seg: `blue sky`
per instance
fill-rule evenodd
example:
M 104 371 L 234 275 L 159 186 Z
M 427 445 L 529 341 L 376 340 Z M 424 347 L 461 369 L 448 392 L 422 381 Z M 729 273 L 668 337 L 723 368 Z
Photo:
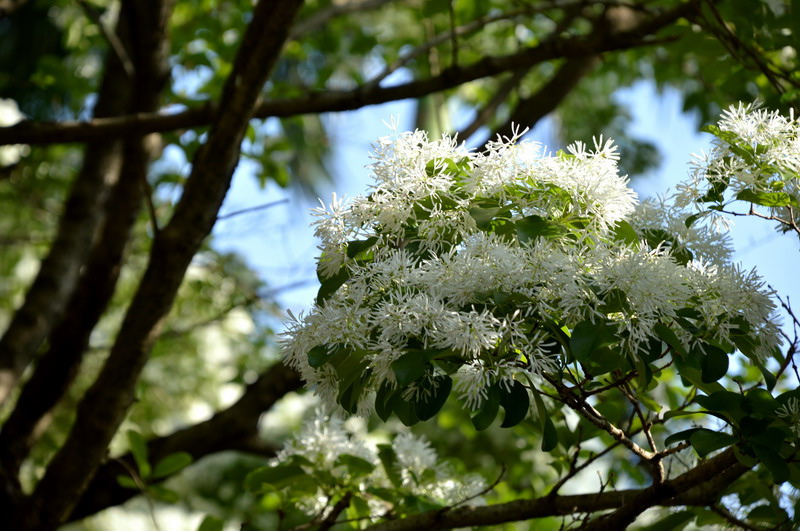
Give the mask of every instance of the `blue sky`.
M 217 248 L 239 251 L 277 292 L 278 301 L 295 312 L 310 307 L 317 290 L 314 261 L 317 252 L 308 212 L 317 202 L 297 196 L 272 184 L 260 190 L 252 165 L 245 162 L 237 170 L 232 188 L 222 210 L 222 214 L 286 198 L 286 203 L 253 213 L 244 214 L 218 224 L 215 233 Z M 657 92 L 651 83 L 643 82 L 619 92 L 616 96 L 631 105 L 634 134 L 655 143 L 664 157 L 659 168 L 631 183 L 641 197 L 663 194 L 686 177 L 691 154 L 708 148 L 710 135 L 697 132 L 698 123 L 694 117 L 683 113 L 680 95 L 674 91 Z M 332 135 L 336 181 L 321 194 L 327 204 L 332 193 L 349 197 L 366 193 L 370 175 L 367 168 L 372 141 L 389 133 L 385 123 L 396 117 L 401 131 L 412 127 L 413 107 L 406 101 L 326 116 Z M 737 217 L 732 233 L 736 259 L 748 269 L 755 267 L 770 285 L 781 294 L 800 304 L 800 286 L 795 272 L 800 246 L 796 237 L 776 233 L 768 221 Z M 555 149 L 562 146 L 552 146 L 546 122 L 529 134 L 530 138 L 544 143 Z

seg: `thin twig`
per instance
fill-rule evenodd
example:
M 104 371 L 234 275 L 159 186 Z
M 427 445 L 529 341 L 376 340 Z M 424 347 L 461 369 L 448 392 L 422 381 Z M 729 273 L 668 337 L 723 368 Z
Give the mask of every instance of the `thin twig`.
M 156 211 L 153 199 L 153 189 L 148 180 L 145 172 L 141 172 L 141 184 L 145 201 L 147 208 L 148 214 L 153 231 L 153 236 L 157 237 L 160 230 Z
M 448 3 L 449 17 L 451 36 L 451 67 L 458 67 L 458 54 L 459 48 L 458 39 L 458 35 L 456 31 L 456 19 L 454 5 L 455 0 L 450 0 Z
M 137 472 L 127 463 L 125 459 L 112 459 L 123 467 L 134 482 L 144 499 L 148 507 L 148 512 L 156 531 L 159 531 L 159 526 L 155 516 L 155 507 L 152 499 L 147 491 L 147 486 Z
M 289 40 L 296 40 L 311 32 L 324 27 L 334 18 L 355 12 L 360 13 L 369 10 L 377 9 L 393 1 L 391 0 L 364 0 L 359 2 L 351 2 L 335 3 L 329 7 L 319 11 L 308 17 L 297 22 L 293 27 L 290 33 Z
M 127 53 L 124 46 L 116 34 L 116 33 L 108 29 L 103 22 L 101 16 L 94 7 L 84 0 L 76 0 L 86 15 L 95 23 L 117 57 L 126 73 L 129 78 L 133 79 L 135 72 L 135 68 L 133 63 Z
M 758 531 L 760 528 L 755 527 L 743 521 L 738 518 L 725 508 L 718 504 L 714 504 L 709 508 L 714 512 L 729 522 L 745 530 L 750 531 Z
M 544 374 L 544 378 L 557 390 L 559 394 L 564 400 L 564 402 L 587 420 L 610 435 L 639 457 L 647 461 L 651 461 L 656 454 L 642 448 L 628 437 L 625 432 L 611 423 L 600 413 L 583 399 L 570 392 L 570 390 L 559 382 Z
M 225 220 L 244 214 L 267 209 L 278 205 L 285 204 L 289 202 L 288 197 L 283 199 L 255 206 L 246 208 L 217 216 L 217 221 Z

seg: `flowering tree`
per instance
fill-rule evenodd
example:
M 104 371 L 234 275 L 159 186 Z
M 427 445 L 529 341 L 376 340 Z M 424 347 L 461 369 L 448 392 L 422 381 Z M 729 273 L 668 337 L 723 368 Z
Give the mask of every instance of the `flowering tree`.
M 630 516 L 643 507 L 701 503 L 714 511 L 670 514 L 669 521 L 719 522 L 721 518 L 786 525 L 788 486 L 771 492 L 792 457 L 777 442 L 797 411 L 786 395 L 793 370 L 794 338 L 784 336 L 779 355 L 767 289 L 728 263 L 724 238 L 708 229 L 748 202 L 767 206 L 753 211 L 795 231 L 791 160 L 765 140 L 740 142 L 721 126 L 720 169 L 698 173 L 703 202 L 683 199 L 711 210 L 683 211 L 664 202 L 638 205 L 616 173 L 613 149 L 604 143 L 548 158 L 534 156 L 536 146 L 501 142 L 472 155 L 439 134 L 445 130 L 483 146 L 486 137 L 514 137 L 512 123 L 532 127 L 549 115 L 559 142 L 603 133 L 619 142 L 621 173 L 635 175 L 656 163 L 655 147 L 631 133 L 629 111 L 616 90 L 640 82 L 681 92 L 685 108 L 710 122 L 728 102 L 762 97 L 771 108 L 786 108 L 798 101 L 797 2 L 712 0 L 263 0 L 18 0 L 0 2 L 0 513 L 3 526 L 17 530 L 50 529 L 106 511 L 133 518 L 137 502 L 157 521 L 162 504 L 180 502 L 210 530 L 228 522 L 250 522 L 253 528 L 385 524 L 391 519 L 413 528 L 528 519 L 558 527 L 548 516 L 622 509 Z M 398 135 L 380 148 L 373 198 L 331 208 L 340 221 L 319 219 L 327 245 L 319 273 L 324 285 L 315 310 L 295 322 L 288 343 L 293 365 L 280 364 L 275 279 L 262 279 L 242 258 L 220 250 L 214 226 L 233 218 L 260 223 L 258 234 L 281 232 L 252 209 L 222 206 L 238 165 L 261 185 L 313 187 L 326 176 L 331 146 L 341 146 L 334 114 L 400 100 L 412 101 L 415 125 L 432 136 Z M 326 411 L 280 449 L 298 425 L 284 410 L 302 400 L 302 375 L 351 418 L 340 423 Z M 614 464 L 589 497 L 573 497 L 580 473 Z M 719 446 L 722 453 L 695 467 L 690 456 Z M 714 503 L 725 484 L 740 497 Z M 374 409 L 384 422 L 351 420 Z M 646 283 L 656 273 L 664 278 L 664 288 Z M 276 456 L 281 465 L 258 468 Z
M 756 505 L 747 517 L 789 530 L 798 523 L 797 491 L 766 489 L 756 498 L 739 489 L 756 474 L 764 486 L 800 485 L 800 394 L 795 363 L 780 351 L 782 339 L 771 293 L 757 275 L 731 263 L 726 235 L 716 230 L 729 205 L 745 202 L 800 236 L 795 220 L 800 146 L 800 124 L 777 113 L 742 105 L 729 109 L 711 131 L 718 137 L 710 154 L 697 160 L 691 180 L 682 186 L 677 200 L 692 210 L 653 201 L 640 202 L 617 171 L 618 154 L 611 141 L 597 140 L 592 151 L 580 142 L 552 156 L 541 155 L 541 146 L 511 138 L 490 142 L 482 151 L 470 152 L 447 135 L 432 141 L 421 131 L 384 138 L 376 144 L 372 194 L 317 210 L 316 231 L 322 242 L 318 268 L 321 285 L 313 311 L 295 319 L 285 341 L 286 357 L 324 404 L 337 404 L 338 414 L 397 418 L 408 427 L 437 416 L 449 398 L 468 414 L 476 431 L 491 427 L 503 408 L 501 428 L 518 427 L 511 436 L 532 439 L 559 464 L 558 478 L 543 496 L 480 507 L 469 502 L 492 494 L 485 480 L 450 473 L 447 482 L 430 446 L 403 433 L 376 451 L 347 436 L 336 417 L 319 417 L 280 453 L 277 465 L 250 474 L 250 489 L 284 489 L 315 522 L 333 524 L 347 508 L 347 519 L 382 529 L 448 528 L 560 515 L 583 529 L 623 529 L 651 506 L 708 507 L 721 521 L 749 527 L 717 503 L 722 495 L 735 492 L 742 506 Z M 619 447 L 623 459 L 637 459 L 649 474 L 643 488 L 580 497 L 561 495 L 560 490 L 582 470 Z M 702 514 L 697 509 L 668 514 L 665 521 L 678 526 Z M 745 389 L 734 382 L 748 368 L 757 368 L 760 377 Z M 598 437 L 603 449 L 588 455 L 581 447 Z M 308 481 L 285 482 L 298 475 Z

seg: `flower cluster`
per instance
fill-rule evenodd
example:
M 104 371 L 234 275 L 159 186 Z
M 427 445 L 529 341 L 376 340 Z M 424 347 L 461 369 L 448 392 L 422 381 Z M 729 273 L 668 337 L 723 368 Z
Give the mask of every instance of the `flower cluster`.
M 274 465 L 296 461 L 301 462 L 304 473 L 314 479 L 314 492 L 298 493 L 297 506 L 308 515 L 316 516 L 332 508 L 335 499 L 343 488 L 358 496 L 367 503 L 371 517 L 379 517 L 395 509 L 388 500 L 379 496 L 381 490 L 393 490 L 393 499 L 402 499 L 409 495 L 443 506 L 461 503 L 469 499 L 473 504 L 486 487 L 485 479 L 474 473 L 459 474 L 443 460 L 423 437 L 407 433 L 396 434 L 390 445 L 375 446 L 366 443 L 363 432 L 349 433 L 341 419 L 318 410 L 313 418 L 304 424 L 299 433 L 287 442 L 274 460 Z
M 681 205 L 709 203 L 724 206 L 735 199 L 775 209 L 800 206 L 800 187 L 796 178 L 800 171 L 800 124 L 791 113 L 787 119 L 778 112 L 759 108 L 757 104 L 739 104 L 725 111 L 717 126 L 710 126 L 703 129 L 715 136 L 712 148 L 708 154 L 696 155 L 690 179 L 679 186 L 677 200 Z M 703 213 L 712 217 L 713 221 L 727 227 L 727 221 L 719 215 L 718 208 Z
M 369 414 L 374 408 L 383 419 L 393 412 L 407 424 L 432 417 L 453 389 L 468 410 L 505 408 L 507 422 L 520 399 L 527 405 L 526 382 L 579 361 L 585 374 L 595 376 L 617 368 L 626 370 L 640 359 L 654 360 L 664 354 L 659 338 L 674 351 L 703 357 L 711 347 L 729 353 L 738 348 L 754 359 L 763 361 L 779 342 L 770 296 L 757 276 L 730 264 L 727 240 L 708 230 L 682 224 L 683 211 L 647 202 L 639 206 L 626 178 L 617 174 L 617 148 L 610 142 L 596 141 L 592 151 L 580 142 L 553 156 L 542 156 L 540 145 L 510 139 L 489 143 L 483 152 L 470 152 L 447 136 L 431 141 L 420 131 L 379 140 L 375 154 L 375 185 L 370 195 L 316 210 L 316 234 L 322 241 L 318 272 L 322 285 L 312 312 L 293 319 L 283 343 L 288 362 L 327 403 L 337 402 L 349 413 Z

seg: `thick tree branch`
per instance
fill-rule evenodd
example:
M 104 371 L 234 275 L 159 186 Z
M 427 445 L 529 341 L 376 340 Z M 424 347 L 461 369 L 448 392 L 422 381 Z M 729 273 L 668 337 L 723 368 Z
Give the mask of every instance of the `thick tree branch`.
M 643 488 L 581 495 L 548 496 L 529 500 L 521 500 L 489 506 L 467 506 L 428 511 L 399 520 L 376 524 L 367 529 L 374 531 L 386 531 L 451 529 L 470 526 L 487 526 L 551 516 L 560 516 L 616 509 L 607 519 L 599 518 L 589 522 L 585 529 L 609 530 L 614 529 L 624 529 L 629 522 L 623 522 L 624 518 L 619 518 L 620 526 L 612 516 L 619 514 L 622 509 L 627 517 L 634 513 L 634 517 L 646 509 L 655 506 L 707 505 L 717 499 L 722 490 L 748 470 L 736 460 L 730 448 L 713 458 L 703 461 L 693 469 L 660 485 Z
M 696 1 L 692 0 L 660 14 L 645 19 L 632 28 L 600 39 L 590 36 L 565 36 L 505 56 L 485 58 L 470 65 L 446 68 L 439 75 L 390 87 L 367 86 L 345 91 L 327 91 L 300 98 L 264 101 L 256 107 L 252 118 L 287 117 L 308 114 L 345 111 L 398 100 L 417 98 L 452 88 L 475 80 L 525 68 L 556 58 L 580 57 L 648 45 L 648 37 L 698 9 Z M 201 126 L 209 122 L 215 111 L 215 105 L 207 103 L 195 108 L 171 114 L 155 113 L 142 113 L 123 117 L 81 122 L 36 122 L 24 121 L 10 127 L 0 128 L 0 144 L 41 144 L 81 142 L 94 138 L 119 136 L 134 133 L 164 132 Z
M 258 438 L 257 427 L 260 416 L 285 395 L 300 388 L 302 384 L 299 374 L 281 363 L 267 369 L 245 392 L 239 400 L 227 409 L 216 414 L 206 421 L 148 442 L 148 454 L 153 462 L 177 451 L 189 452 L 195 461 L 211 454 L 227 450 L 251 451 L 251 441 Z M 118 505 L 137 495 L 137 491 L 119 486 L 115 477 L 125 473 L 121 463 L 127 463 L 135 467 L 135 463 L 130 453 L 108 461 L 101 466 L 70 518 L 74 520 L 86 517 L 108 507 Z
M 529 69 L 522 69 L 512 73 L 512 75 L 501 83 L 490 100 L 483 108 L 478 111 L 474 120 L 466 127 L 458 132 L 458 137 L 462 139 L 468 139 L 493 118 L 502 104 L 506 101 L 511 94 L 519 85 L 525 76 L 529 71 Z
M 75 179 L 60 221 L 57 234 L 48 254 L 43 260 L 38 274 L 26 295 L 24 303 L 16 312 L 8 328 L 0 340 L 0 402 L 4 401 L 15 386 L 18 378 L 36 354 L 37 350 L 61 316 L 75 287 L 102 219 L 109 191 L 117 180 L 121 165 L 121 143 L 112 138 L 97 137 L 86 147 L 82 169 Z M 101 118 L 131 113 L 130 101 L 133 88 L 116 54 L 109 54 L 106 60 L 105 72 L 94 112 L 95 117 Z M 118 29 L 122 40 L 128 35 L 128 29 L 122 19 Z
M 145 181 L 151 159 L 157 155 L 157 143 L 140 136 L 134 136 L 125 140 L 119 181 L 114 188 L 107 205 L 105 221 L 76 289 L 68 304 L 69 311 L 51 333 L 48 348 L 21 393 L 0 434 L 0 464 L 7 473 L 15 473 L 31 449 L 39 423 L 61 398 L 77 373 L 91 333 L 113 295 L 130 232 L 137 216 L 142 195 L 141 182 Z M 121 6 L 120 33 L 125 42 L 114 36 L 118 46 L 134 50 L 136 63 L 125 69 L 130 78 L 132 93 L 129 110 L 147 112 L 158 108 L 161 93 L 166 85 L 169 69 L 164 30 L 169 10 L 152 10 L 147 5 L 144 20 L 134 4 L 127 2 Z M 163 16 L 160 24 L 152 14 Z
M 600 62 L 599 56 L 594 55 L 572 57 L 567 60 L 547 83 L 532 96 L 520 100 L 505 123 L 493 131 L 489 138 L 509 137 L 513 135 L 512 129 L 514 125 L 533 128 L 541 119 L 554 110 L 575 87 L 581 79 L 591 72 Z
M 170 221 L 154 240 L 148 267 L 123 321 L 115 343 L 99 375 L 77 408 L 77 417 L 65 443 L 56 454 L 14 525 L 18 529 L 53 528 L 66 519 L 85 490 L 107 450 L 107 446 L 133 401 L 135 384 L 191 260 L 212 228 L 239 158 L 240 143 L 258 97 L 287 37 L 289 28 L 302 2 L 298 0 L 271 1 L 263 0 L 257 4 L 221 96 L 219 111 L 215 115 L 205 144 L 198 150 L 182 196 Z

